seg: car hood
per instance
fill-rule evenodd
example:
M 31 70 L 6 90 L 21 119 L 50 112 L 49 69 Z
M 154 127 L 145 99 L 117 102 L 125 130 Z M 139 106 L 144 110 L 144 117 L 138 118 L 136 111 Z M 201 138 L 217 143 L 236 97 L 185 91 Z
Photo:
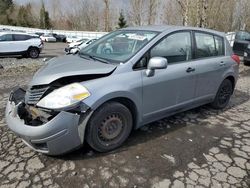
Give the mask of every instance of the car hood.
M 60 57 L 51 59 L 48 63 L 36 72 L 30 84 L 31 86 L 34 85 L 44 85 L 49 84 L 54 81 L 64 77 L 74 76 L 91 75 L 96 74 L 94 75 L 107 74 L 113 71 L 116 67 L 116 66 L 111 64 L 107 64 L 100 62 L 92 60 L 88 60 L 80 57 L 77 55 L 66 55 Z

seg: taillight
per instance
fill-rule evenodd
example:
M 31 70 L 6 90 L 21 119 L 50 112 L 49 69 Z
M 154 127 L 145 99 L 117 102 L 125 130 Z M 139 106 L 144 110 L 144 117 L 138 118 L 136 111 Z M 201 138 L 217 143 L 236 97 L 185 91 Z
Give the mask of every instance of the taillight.
M 240 57 L 237 55 L 234 54 L 230 57 L 239 65 L 240 63 Z

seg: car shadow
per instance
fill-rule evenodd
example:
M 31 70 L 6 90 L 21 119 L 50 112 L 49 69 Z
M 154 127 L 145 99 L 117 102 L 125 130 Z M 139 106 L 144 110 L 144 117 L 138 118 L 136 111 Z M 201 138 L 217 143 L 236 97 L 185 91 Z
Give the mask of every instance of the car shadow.
M 236 107 L 248 101 L 249 101 L 250 97 L 249 93 L 238 90 L 235 90 L 233 97 L 231 99 L 230 103 L 226 109 L 222 110 L 215 110 L 210 107 L 210 105 L 206 105 L 187 111 L 174 115 L 146 125 L 137 130 L 133 130 L 128 140 L 119 148 L 113 151 L 105 153 L 101 153 L 95 152 L 86 144 L 84 146 L 77 150 L 67 154 L 59 156 L 53 156 L 52 158 L 64 160 L 72 160 L 74 161 L 87 159 L 94 158 L 104 157 L 111 154 L 118 154 L 124 151 L 126 151 L 133 147 L 140 144 L 149 142 L 160 137 L 164 136 L 168 137 L 168 134 L 175 132 L 182 128 L 190 125 L 199 127 L 204 124 L 207 120 L 213 116 L 222 114 L 226 111 Z M 226 132 L 223 127 L 220 127 L 219 133 L 221 130 Z M 188 119 L 190 121 L 185 121 Z

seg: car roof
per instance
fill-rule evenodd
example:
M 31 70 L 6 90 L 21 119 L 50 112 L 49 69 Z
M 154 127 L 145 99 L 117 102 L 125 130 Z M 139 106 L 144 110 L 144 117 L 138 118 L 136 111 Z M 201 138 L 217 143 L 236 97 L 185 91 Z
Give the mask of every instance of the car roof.
M 34 35 L 32 34 L 31 34 L 23 32 L 7 31 L 9 32 L 3 31 L 5 32 L 0 32 L 0 35 L 11 34 L 15 34 L 28 35 Z
M 128 27 L 120 30 L 143 30 L 159 32 L 165 32 L 169 30 L 191 30 L 207 32 L 213 33 L 217 35 L 224 36 L 225 34 L 225 33 L 210 29 L 194 27 L 182 26 L 166 25 L 151 25 L 147 26 L 142 26 Z

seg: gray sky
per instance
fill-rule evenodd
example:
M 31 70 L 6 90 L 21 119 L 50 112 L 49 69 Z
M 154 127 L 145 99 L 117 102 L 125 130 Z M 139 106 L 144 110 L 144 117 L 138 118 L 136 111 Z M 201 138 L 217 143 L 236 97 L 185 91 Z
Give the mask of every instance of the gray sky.
M 41 0 L 15 0 L 13 1 L 19 4 L 25 4 L 29 2 L 34 3 L 40 4 Z M 118 3 L 120 5 L 124 5 L 127 0 L 123 1 L 125 0 L 115 0 L 115 3 Z M 51 1 L 54 1 L 52 0 L 43 0 L 46 6 L 48 6 L 49 5 Z M 62 0 L 62 2 L 68 2 L 66 0 Z M 67 0 L 70 1 L 72 0 Z

